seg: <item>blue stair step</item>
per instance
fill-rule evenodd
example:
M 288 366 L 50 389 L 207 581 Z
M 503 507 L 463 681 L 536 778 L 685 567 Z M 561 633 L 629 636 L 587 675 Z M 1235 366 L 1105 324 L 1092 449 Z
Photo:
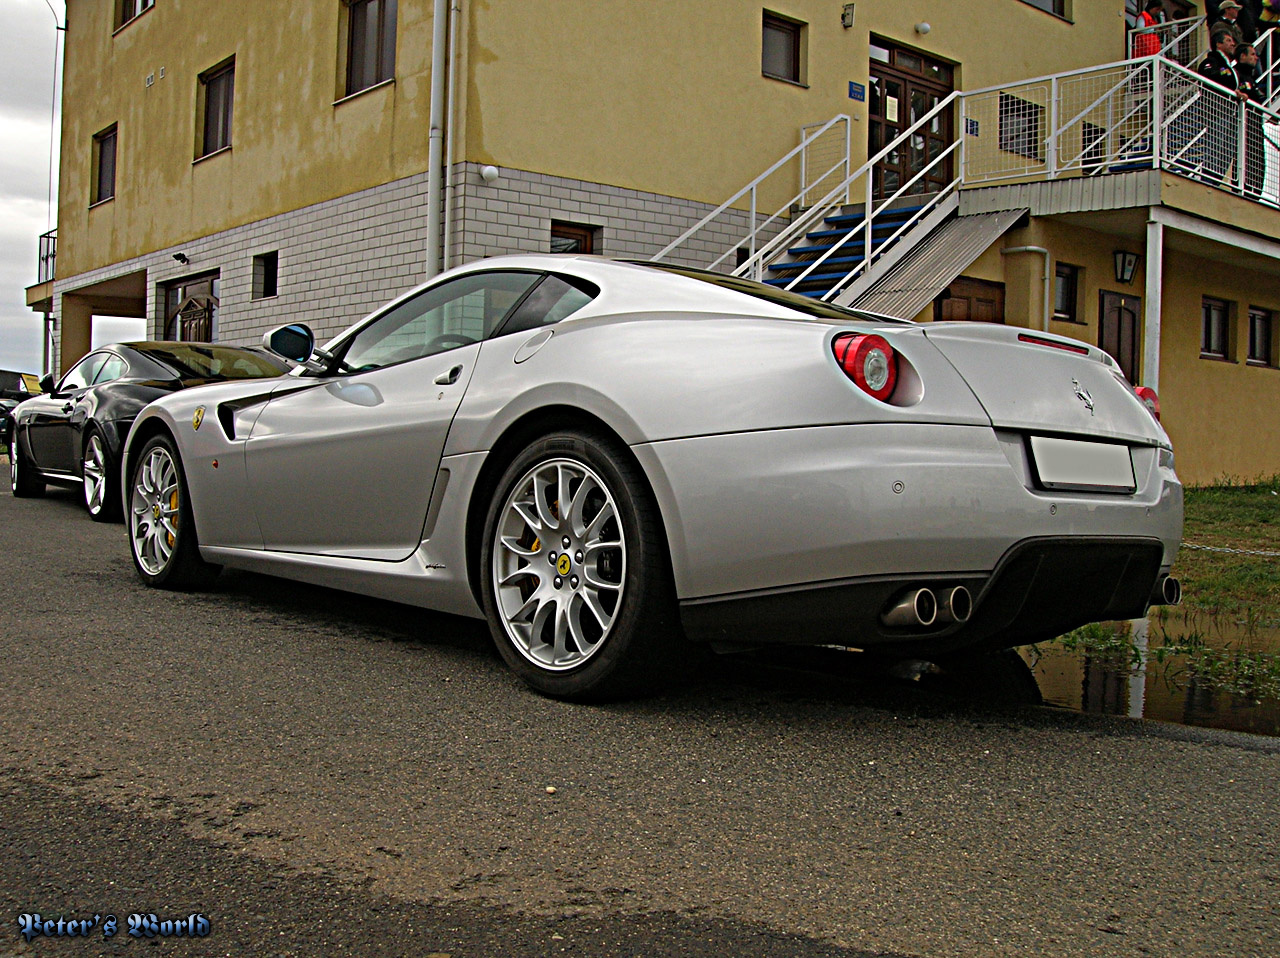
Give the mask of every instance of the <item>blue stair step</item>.
M 797 261 L 770 265 L 767 270 L 775 272 L 794 272 L 803 270 L 812 264 L 812 260 L 801 260 Z M 846 266 L 851 267 L 863 261 L 864 257 L 860 255 L 857 256 L 832 257 L 823 262 L 822 267 Z
M 815 273 L 805 278 L 802 285 L 825 283 L 824 289 L 829 288 L 830 283 L 844 279 L 848 271 L 829 273 Z M 792 281 L 792 278 L 784 277 L 777 277 L 763 280 L 767 284 L 777 286 L 785 286 Z
M 877 214 L 877 220 L 892 219 L 904 220 L 925 208 L 923 204 L 918 206 L 902 207 L 883 211 Z M 824 222 L 834 225 L 850 225 L 864 221 L 864 215 L 860 213 L 850 213 L 848 214 L 839 214 L 824 218 Z

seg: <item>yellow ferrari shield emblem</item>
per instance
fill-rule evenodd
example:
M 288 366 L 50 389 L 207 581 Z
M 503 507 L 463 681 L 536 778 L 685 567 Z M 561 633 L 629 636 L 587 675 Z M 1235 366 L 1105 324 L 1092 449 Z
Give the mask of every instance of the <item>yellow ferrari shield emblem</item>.
M 198 430 L 202 423 L 205 411 L 205 406 L 198 406 L 194 412 L 192 419 L 192 425 L 194 430 Z
M 571 568 L 571 561 L 568 554 L 562 554 L 557 563 L 557 570 L 560 575 L 567 575 Z

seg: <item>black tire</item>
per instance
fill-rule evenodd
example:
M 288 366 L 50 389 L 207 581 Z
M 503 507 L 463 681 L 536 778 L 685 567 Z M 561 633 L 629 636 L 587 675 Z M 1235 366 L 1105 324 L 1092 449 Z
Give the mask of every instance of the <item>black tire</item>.
M 33 468 L 30 463 L 22 453 L 15 429 L 11 435 L 9 447 L 11 489 L 13 496 L 21 498 L 32 498 L 41 497 L 45 494 L 46 486 L 44 482 L 37 478 Z
M 551 697 L 581 701 L 598 701 L 628 697 L 662 688 L 682 669 L 691 670 L 695 659 L 679 628 L 669 554 L 656 503 L 639 468 L 612 440 L 586 432 L 565 431 L 537 439 L 511 462 L 494 491 L 483 531 L 480 568 L 483 606 L 498 650 L 511 669 L 532 688 Z M 558 475 L 557 488 L 568 491 L 573 514 L 561 516 L 560 500 L 548 484 L 542 493 L 546 512 L 537 514 L 538 525 L 523 520 L 537 506 L 520 507 L 535 501 L 539 478 Z M 499 538 L 514 545 L 498 547 Z
M 104 436 L 96 429 L 89 429 L 86 434 L 82 455 L 82 501 L 91 519 L 98 522 L 116 522 L 122 517 L 116 465 L 111 458 Z
M 128 484 L 129 500 L 127 522 L 131 555 L 138 575 L 148 586 L 173 590 L 197 590 L 212 584 L 221 567 L 205 562 L 200 556 L 198 538 L 180 457 L 172 440 L 166 435 L 158 435 L 147 442 L 132 460 Z

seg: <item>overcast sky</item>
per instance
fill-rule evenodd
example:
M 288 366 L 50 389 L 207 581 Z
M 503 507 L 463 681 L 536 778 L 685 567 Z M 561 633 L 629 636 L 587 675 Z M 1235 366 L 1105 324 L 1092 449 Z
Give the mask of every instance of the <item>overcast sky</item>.
M 42 354 L 40 317 L 26 307 L 24 289 L 37 281 L 38 236 L 56 224 L 56 176 L 53 215 L 49 210 L 49 166 L 55 42 L 55 12 L 59 24 L 63 21 L 65 4 L 60 0 L 3 0 L 0 4 L 0 368 L 39 372 Z

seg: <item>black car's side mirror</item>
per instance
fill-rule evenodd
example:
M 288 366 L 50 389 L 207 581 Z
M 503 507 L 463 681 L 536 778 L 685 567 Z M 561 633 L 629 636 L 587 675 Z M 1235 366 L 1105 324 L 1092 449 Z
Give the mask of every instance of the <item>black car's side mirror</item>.
M 266 333 L 263 338 L 263 346 L 274 354 L 296 363 L 305 363 L 314 350 L 315 340 L 314 335 L 307 325 L 299 323 L 278 327 Z
M 47 394 L 52 394 L 55 388 L 55 384 L 51 374 L 46 374 L 39 379 L 39 384 L 43 392 Z

